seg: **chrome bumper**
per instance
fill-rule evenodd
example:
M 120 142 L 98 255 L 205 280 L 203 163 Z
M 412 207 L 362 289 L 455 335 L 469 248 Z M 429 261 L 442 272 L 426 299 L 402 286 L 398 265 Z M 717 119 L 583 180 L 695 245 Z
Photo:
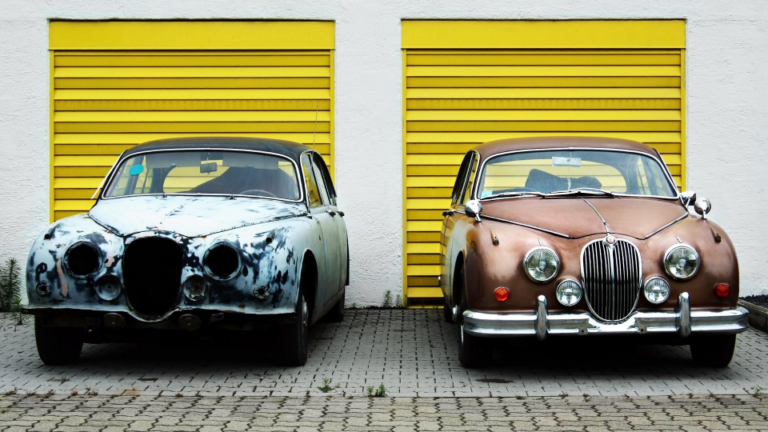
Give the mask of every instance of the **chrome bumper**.
M 749 312 L 743 307 L 723 311 L 690 310 L 689 293 L 682 293 L 679 298 L 678 306 L 674 312 L 634 312 L 627 320 L 617 323 L 608 323 L 597 320 L 588 313 L 568 313 L 548 314 L 546 297 L 539 296 L 535 313 L 515 313 L 509 314 L 476 312 L 469 310 L 464 312 L 464 331 L 472 335 L 484 337 L 514 337 L 535 336 L 541 341 L 549 335 L 624 334 L 650 334 L 675 333 L 682 337 L 687 337 L 693 332 L 740 333 L 748 328 L 747 316 Z

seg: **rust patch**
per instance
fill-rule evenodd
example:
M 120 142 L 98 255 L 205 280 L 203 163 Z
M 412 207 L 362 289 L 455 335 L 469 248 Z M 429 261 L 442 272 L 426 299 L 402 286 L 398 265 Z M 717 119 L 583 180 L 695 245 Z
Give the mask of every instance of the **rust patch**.
M 61 285 L 61 292 L 62 296 L 67 297 L 68 293 L 68 286 L 62 270 L 62 261 L 58 260 L 56 265 L 57 271 Z

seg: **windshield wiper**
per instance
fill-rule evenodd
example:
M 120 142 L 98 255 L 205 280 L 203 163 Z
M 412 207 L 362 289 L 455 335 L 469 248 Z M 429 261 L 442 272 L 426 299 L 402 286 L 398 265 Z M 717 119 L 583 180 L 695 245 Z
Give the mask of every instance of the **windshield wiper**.
M 596 195 L 604 194 L 613 197 L 615 192 L 594 188 L 574 188 L 576 189 L 571 189 L 556 191 L 554 191 L 548 194 L 549 196 L 556 195 L 575 195 L 579 194 Z
M 532 196 L 540 196 L 544 198 L 545 194 L 540 192 L 534 191 L 527 191 L 525 192 L 504 192 L 496 194 L 491 195 L 487 197 L 480 199 L 490 199 L 502 197 L 509 197 Z

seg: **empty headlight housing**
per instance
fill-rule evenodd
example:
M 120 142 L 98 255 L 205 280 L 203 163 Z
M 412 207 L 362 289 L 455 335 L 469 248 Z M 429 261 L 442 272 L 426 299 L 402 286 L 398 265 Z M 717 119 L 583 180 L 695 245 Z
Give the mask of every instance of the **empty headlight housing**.
M 226 243 L 218 243 L 209 248 L 204 255 L 203 261 L 205 273 L 216 279 L 225 280 L 232 278 L 239 272 L 241 264 L 239 252 L 232 246 Z
M 207 287 L 207 283 L 203 277 L 199 275 L 192 275 L 183 282 L 183 291 L 186 298 L 193 302 L 197 302 L 201 301 L 205 298 Z
M 540 246 L 532 249 L 525 255 L 523 264 L 527 275 L 534 281 L 541 283 L 550 281 L 557 275 L 560 265 L 560 259 L 554 250 L 548 247 Z
M 644 295 L 649 302 L 653 304 L 660 304 L 668 299 L 670 292 L 670 286 L 667 281 L 660 277 L 656 276 L 648 279 L 644 284 Z
M 67 273 L 74 277 L 83 278 L 95 274 L 101 269 L 103 260 L 101 250 L 95 245 L 86 241 L 79 241 L 71 245 L 66 251 L 63 258 L 63 263 Z
M 581 285 L 577 282 L 573 280 L 563 280 L 557 285 L 556 292 L 556 299 L 563 305 L 569 307 L 576 305 L 581 300 L 583 293 Z
M 666 251 L 664 258 L 664 267 L 667 274 L 671 277 L 678 280 L 687 280 L 694 276 L 700 267 L 700 260 L 699 255 L 693 247 L 685 244 L 679 244 L 673 246 Z

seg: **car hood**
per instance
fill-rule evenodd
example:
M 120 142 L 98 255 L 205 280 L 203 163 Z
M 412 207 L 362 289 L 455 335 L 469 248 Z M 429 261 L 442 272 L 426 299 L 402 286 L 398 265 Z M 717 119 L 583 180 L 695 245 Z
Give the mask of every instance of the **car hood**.
M 482 215 L 504 220 L 566 235 L 572 239 L 597 234 L 604 234 L 608 231 L 602 221 L 604 220 L 610 233 L 625 235 L 640 239 L 649 237 L 665 226 L 682 218 L 689 214 L 677 200 L 666 200 L 650 198 L 608 197 L 570 197 L 564 198 L 520 198 L 483 201 Z
M 121 236 L 126 236 L 150 230 L 175 232 L 187 237 L 199 237 L 238 228 L 306 214 L 306 206 L 302 203 L 293 203 L 275 200 L 257 198 L 199 197 L 177 196 L 138 196 L 101 200 L 89 211 L 89 216 L 100 225 Z

